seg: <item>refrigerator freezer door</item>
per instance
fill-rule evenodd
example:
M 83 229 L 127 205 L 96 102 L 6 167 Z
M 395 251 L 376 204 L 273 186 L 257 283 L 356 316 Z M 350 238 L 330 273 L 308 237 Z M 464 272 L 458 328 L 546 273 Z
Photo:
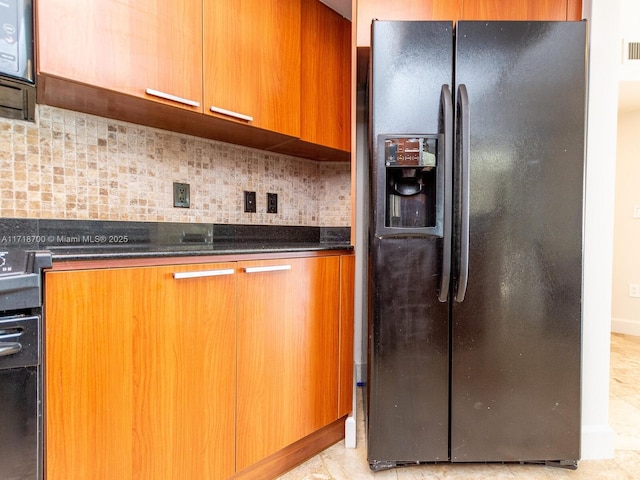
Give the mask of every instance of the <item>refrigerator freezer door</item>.
M 586 26 L 585 22 L 458 22 L 456 40 L 456 85 L 466 84 L 470 107 L 470 185 L 468 285 L 463 303 L 453 302 L 451 412 L 451 460 L 458 462 L 491 461 L 569 461 L 579 459 L 580 433 L 581 283 L 585 101 Z M 459 251 L 460 232 L 454 234 Z
M 453 46 L 451 22 L 374 22 L 372 30 L 372 53 L 370 86 L 371 182 L 370 203 L 372 212 L 369 234 L 369 347 L 367 393 L 367 431 L 368 459 L 373 470 L 405 463 L 448 460 L 449 400 L 449 304 L 439 301 L 443 266 L 448 270 L 448 263 L 443 260 L 444 236 L 449 237 L 448 233 L 415 235 L 391 234 L 384 230 L 385 215 L 379 211 L 384 208 L 387 171 L 383 156 L 378 155 L 379 137 L 408 136 L 415 135 L 420 139 L 434 133 L 437 142 L 445 134 L 443 98 L 443 85 L 452 85 Z

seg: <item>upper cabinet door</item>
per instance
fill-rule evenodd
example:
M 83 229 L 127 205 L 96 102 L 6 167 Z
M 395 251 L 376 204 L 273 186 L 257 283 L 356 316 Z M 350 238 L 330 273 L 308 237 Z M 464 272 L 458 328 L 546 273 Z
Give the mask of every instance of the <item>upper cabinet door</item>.
M 567 0 L 464 0 L 461 20 L 559 20 L 563 21 L 567 19 Z
M 300 0 L 206 0 L 204 4 L 204 112 L 245 123 L 263 129 L 298 137 L 300 130 L 300 19 L 301 11 Z
M 351 131 L 350 101 L 351 97 L 351 23 L 347 20 L 317 0 L 302 0 L 302 21 L 301 112 L 300 138 L 305 141 L 345 151 L 350 151 Z
M 202 112 L 202 0 L 183 0 L 179 2 L 172 0 L 103 0 L 97 1 L 75 0 L 48 0 L 37 2 L 38 46 L 38 72 L 83 83 Z M 147 88 L 154 94 L 148 95 Z
M 370 37 L 371 23 L 373 19 L 384 20 L 449 20 L 454 21 L 460 18 L 462 14 L 463 0 L 400 0 L 391 2 L 387 0 L 359 0 L 357 10 L 357 47 L 370 47 Z

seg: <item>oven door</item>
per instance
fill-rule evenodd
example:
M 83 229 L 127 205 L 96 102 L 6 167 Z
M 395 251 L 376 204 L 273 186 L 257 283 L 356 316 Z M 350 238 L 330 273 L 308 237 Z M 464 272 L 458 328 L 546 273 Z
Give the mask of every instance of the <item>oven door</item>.
M 38 480 L 42 478 L 42 471 L 40 457 L 42 439 L 41 435 L 42 425 L 40 396 L 41 386 L 39 335 L 40 316 L 11 316 L 0 318 L 0 477 L 5 480 Z

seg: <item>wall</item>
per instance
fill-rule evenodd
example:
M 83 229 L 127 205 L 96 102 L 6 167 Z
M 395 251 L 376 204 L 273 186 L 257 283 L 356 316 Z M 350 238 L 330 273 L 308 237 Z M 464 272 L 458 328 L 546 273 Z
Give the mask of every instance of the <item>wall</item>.
M 640 193 L 637 188 L 640 181 L 640 166 L 637 155 L 637 132 L 640 127 L 640 101 L 627 95 L 640 96 L 640 61 L 622 63 L 620 67 L 620 89 L 624 88 L 627 96 L 625 105 L 621 105 L 618 117 L 618 152 L 616 170 L 616 193 L 612 297 L 612 331 L 636 335 L 640 335 L 640 299 L 629 297 L 629 283 L 640 283 L 640 252 L 636 249 L 640 236 L 640 220 L 632 218 L 634 205 L 640 205 Z M 623 46 L 623 40 L 640 41 L 640 3 L 636 0 L 620 0 L 621 5 L 620 26 L 620 45 Z
M 640 335 L 640 298 L 629 297 L 629 283 L 640 284 L 640 253 L 638 246 L 640 239 L 640 219 L 633 219 L 633 208 L 640 205 L 640 160 L 637 147 L 638 130 L 640 132 L 640 111 L 619 113 L 618 122 L 618 133 L 616 175 L 616 190 L 613 269 L 612 296 L 612 331 Z
M 582 433 L 582 459 L 614 458 L 614 435 L 609 423 L 609 388 L 612 266 L 613 236 L 613 215 L 615 180 L 618 84 L 620 0 L 584 0 L 583 5 L 583 16 L 589 20 L 589 77 L 587 143 L 587 160 L 585 184 L 583 299 Z
M 39 105 L 36 114 L 36 124 L 0 118 L 0 217 L 191 222 L 320 226 L 350 226 L 350 165 L 346 163 L 323 163 L 262 151 Z M 191 209 L 173 208 L 173 181 L 191 184 Z M 243 213 L 243 190 L 257 191 L 258 213 Z M 266 214 L 266 192 L 278 193 L 278 214 Z
M 620 0 L 620 58 L 624 57 L 622 56 L 623 40 L 640 42 L 640 2 L 637 0 Z M 632 62 L 624 62 L 620 68 L 620 80 L 627 81 L 640 81 L 640 61 L 634 61 Z

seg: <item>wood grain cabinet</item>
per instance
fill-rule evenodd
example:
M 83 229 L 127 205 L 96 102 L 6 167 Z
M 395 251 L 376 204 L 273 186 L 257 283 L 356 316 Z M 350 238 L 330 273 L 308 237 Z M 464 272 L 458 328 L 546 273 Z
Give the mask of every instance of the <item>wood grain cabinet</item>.
M 180 479 L 267 478 L 275 472 L 282 473 L 306 457 L 294 454 L 284 461 L 278 452 L 338 421 L 351 411 L 353 379 L 353 288 L 354 256 L 327 256 L 168 266 L 57 271 L 46 272 L 45 380 L 46 398 L 46 480 L 91 479 L 99 480 Z M 317 453 L 309 446 L 303 449 L 310 454 Z
M 464 0 L 461 20 L 555 20 L 562 21 L 576 19 L 580 18 L 572 18 L 573 12 L 569 11 L 569 7 L 574 2 L 566 0 Z
M 239 263 L 238 286 L 238 392 L 237 469 L 241 470 L 330 423 L 338 419 L 339 345 L 340 256 L 327 257 L 245 262 Z
M 235 279 L 233 263 L 187 266 L 108 269 L 46 273 L 47 302 L 45 363 L 46 403 L 46 476 L 48 480 L 88 479 L 119 480 L 195 478 L 204 479 L 224 479 L 234 473 L 235 453 L 234 435 L 235 429 Z M 172 274 L 186 271 L 227 272 L 223 275 L 178 279 Z
M 300 0 L 212 0 L 203 2 L 204 18 L 204 93 L 205 113 L 216 116 L 221 115 L 234 121 L 245 122 L 256 127 L 296 137 L 300 135 Z
M 300 138 L 304 141 L 345 151 L 350 151 L 351 131 L 350 100 L 351 96 L 351 23 L 347 20 L 317 0 L 302 0 L 301 20 L 302 24 L 301 39 L 301 129 Z
M 36 2 L 38 102 L 54 106 L 276 152 L 318 160 L 348 161 L 350 145 L 350 23 L 316 0 L 228 0 L 187 0 L 178 2 L 170 0 L 48 0 Z
M 57 78 L 62 78 L 202 113 L 202 0 L 185 0 L 178 2 L 171 0 L 101 0 L 97 1 L 75 0 L 48 0 L 37 2 L 38 73 Z
M 582 0 L 400 0 L 392 3 L 387 0 L 359 0 L 357 10 L 357 47 L 370 47 L 370 28 L 372 19 L 387 20 L 547 20 L 581 20 Z
M 399 0 L 391 2 L 387 0 L 358 0 L 357 13 L 357 47 L 370 47 L 370 41 L 371 23 L 373 19 L 384 20 L 454 20 L 461 17 L 463 0 Z

